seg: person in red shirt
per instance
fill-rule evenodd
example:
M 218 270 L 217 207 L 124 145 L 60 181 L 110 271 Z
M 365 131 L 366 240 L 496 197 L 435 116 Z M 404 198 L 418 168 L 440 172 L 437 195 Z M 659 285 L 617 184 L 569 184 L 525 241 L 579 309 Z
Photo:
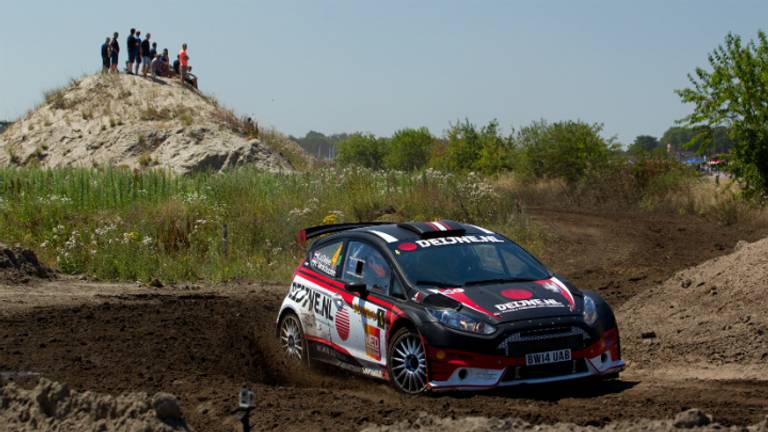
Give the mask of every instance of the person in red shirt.
M 187 52 L 187 45 L 188 44 L 184 43 L 179 53 L 180 69 L 180 78 L 182 83 L 184 83 L 188 68 L 189 60 L 189 56 Z

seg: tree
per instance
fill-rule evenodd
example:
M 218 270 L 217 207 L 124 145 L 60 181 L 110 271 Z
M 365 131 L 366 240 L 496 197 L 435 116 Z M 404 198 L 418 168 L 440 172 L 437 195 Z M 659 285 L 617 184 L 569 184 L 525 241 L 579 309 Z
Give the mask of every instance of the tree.
M 482 128 L 479 134 L 479 142 L 480 150 L 478 158 L 475 164 L 475 169 L 486 174 L 494 174 L 511 168 L 514 151 L 514 145 L 511 137 L 504 137 L 500 132 L 497 120 L 492 120 L 489 124 Z
M 514 147 L 511 137 L 505 137 L 500 133 L 498 122 L 494 119 L 481 129 L 467 120 L 452 125 L 448 131 L 445 144 L 437 143 L 433 156 L 437 154 L 439 159 L 433 165 L 446 170 L 457 171 L 477 170 L 489 174 L 510 168 Z
M 635 140 L 629 147 L 629 151 L 634 154 L 649 153 L 655 151 L 659 146 L 659 141 L 656 137 L 648 135 L 638 135 Z
M 390 138 L 384 162 L 387 168 L 408 171 L 420 169 L 426 166 L 430 156 L 433 138 L 428 129 L 424 127 L 417 129 L 408 128 L 399 130 Z
M 341 165 L 356 165 L 378 170 L 383 168 L 383 162 L 386 152 L 387 142 L 383 139 L 378 139 L 372 134 L 355 133 L 343 140 L 338 145 L 338 151 L 336 159 Z
M 726 127 L 734 141 L 730 156 L 729 170 L 742 182 L 748 195 L 768 197 L 768 102 L 768 36 L 760 30 L 757 40 L 743 44 L 740 37 L 730 33 L 726 35 L 724 44 L 717 47 L 708 57 L 711 72 L 699 67 L 688 77 L 692 87 L 676 90 L 682 101 L 694 105 L 693 113 L 683 119 L 683 123 L 707 131 L 711 128 Z M 701 133 L 697 138 L 705 142 L 711 134 Z
M 661 146 L 666 150 L 668 144 L 673 150 L 678 151 L 686 149 L 689 145 L 692 139 L 696 136 L 696 132 L 691 128 L 677 126 L 673 126 L 666 130 L 659 141 Z
M 442 168 L 451 171 L 465 171 L 473 168 L 474 164 L 478 160 L 480 151 L 479 140 L 479 135 L 476 126 L 465 119 L 464 122 L 459 122 L 450 125 L 447 135 L 447 143 L 445 153 L 442 159 Z
M 589 124 L 578 121 L 567 121 L 550 124 L 544 121 L 538 121 L 518 132 L 517 139 L 523 156 L 521 169 L 536 178 L 546 177 L 551 178 L 561 178 L 570 183 L 574 183 L 582 179 L 590 172 L 606 167 L 615 150 L 615 144 L 610 140 L 606 140 L 601 137 L 602 125 L 598 124 Z
M 341 141 L 347 138 L 349 135 L 344 133 L 327 136 L 322 133 L 314 131 L 310 131 L 302 138 L 290 136 L 290 138 L 295 141 L 308 153 L 321 159 L 331 159 L 335 156 L 336 145 Z

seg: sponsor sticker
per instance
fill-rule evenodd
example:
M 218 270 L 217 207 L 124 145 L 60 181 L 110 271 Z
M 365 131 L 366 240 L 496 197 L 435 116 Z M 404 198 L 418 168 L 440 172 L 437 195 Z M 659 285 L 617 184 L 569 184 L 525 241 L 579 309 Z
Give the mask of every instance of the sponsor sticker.
M 499 314 L 539 308 L 567 307 L 566 305 L 555 299 L 529 299 L 525 300 L 520 300 L 494 305 Z
M 343 307 L 337 310 L 335 321 L 335 326 L 337 333 L 342 341 L 346 341 L 349 337 L 350 331 L 350 325 L 349 314 L 347 308 Z
M 301 306 L 305 311 L 313 312 L 316 317 L 324 318 L 333 322 L 332 309 L 333 301 L 331 297 L 319 291 L 295 281 L 292 284 L 287 297 Z
M 367 367 L 362 367 L 362 373 L 366 375 L 378 378 L 384 378 L 384 372 L 380 369 L 373 368 Z
M 494 243 L 503 243 L 505 240 L 492 235 L 479 236 L 471 235 L 466 236 L 446 237 L 442 237 L 430 239 L 418 240 L 415 242 L 419 247 L 424 248 L 436 246 L 443 246 L 457 244 L 471 244 Z

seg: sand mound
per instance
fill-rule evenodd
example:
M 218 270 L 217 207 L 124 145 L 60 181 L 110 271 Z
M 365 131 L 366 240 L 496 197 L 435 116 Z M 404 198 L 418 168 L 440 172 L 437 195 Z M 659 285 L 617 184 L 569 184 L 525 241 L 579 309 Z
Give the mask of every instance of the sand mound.
M 116 397 L 89 392 L 79 393 L 70 390 L 67 386 L 41 378 L 38 384 L 33 390 L 23 390 L 10 383 L 0 388 L 0 422 L 6 430 L 23 431 L 100 431 L 109 430 L 159 432 L 187 430 L 175 397 L 169 394 L 159 393 L 152 397 L 144 393 L 133 393 L 121 395 Z
M 285 158 L 259 140 L 246 137 L 255 134 L 231 112 L 219 106 L 214 99 L 205 96 L 173 80 L 158 79 L 154 80 L 131 75 L 104 75 L 98 74 L 74 81 L 64 89 L 48 92 L 44 103 L 8 128 L 0 137 L 0 164 L 39 165 L 45 167 L 123 165 L 131 168 L 146 167 L 165 167 L 180 173 L 202 170 L 218 170 L 248 164 L 270 171 L 288 171 L 292 168 Z
M 681 271 L 663 284 L 641 293 L 624 304 L 618 314 L 619 322 L 623 335 L 626 357 L 642 366 L 659 362 L 668 363 L 697 363 L 715 365 L 732 363 L 762 365 L 768 368 L 768 261 L 768 238 L 752 243 L 739 242 L 734 253 L 707 261 L 700 265 Z
M 33 251 L 19 247 L 8 247 L 0 242 L 0 282 L 5 281 L 13 283 L 24 283 L 29 281 L 31 277 L 47 279 L 53 278 L 56 274 L 50 269 L 41 263 Z
M 694 428 L 698 431 L 738 431 L 761 432 L 768 431 L 768 418 L 758 424 L 747 427 L 726 427 L 712 422 L 712 417 L 695 408 L 680 413 L 674 419 L 666 420 L 638 420 L 630 422 L 622 421 L 608 424 L 600 427 L 594 426 L 583 426 L 567 423 L 560 423 L 548 425 L 534 425 L 519 419 L 511 418 L 504 419 L 480 417 L 444 418 L 422 413 L 414 420 L 407 420 L 391 425 L 369 425 L 362 429 L 363 432 L 403 432 L 417 430 L 424 432 L 486 432 L 519 431 L 564 432 L 610 431 L 676 431 Z

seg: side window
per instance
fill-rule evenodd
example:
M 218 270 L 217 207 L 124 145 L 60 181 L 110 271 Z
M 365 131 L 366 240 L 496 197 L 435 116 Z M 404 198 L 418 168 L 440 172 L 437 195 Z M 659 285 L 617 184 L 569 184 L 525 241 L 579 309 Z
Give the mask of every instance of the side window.
M 350 241 L 342 275 L 342 279 L 346 282 L 351 283 L 364 283 L 369 291 L 376 293 L 387 295 L 389 291 L 392 275 L 391 269 L 385 258 L 373 247 L 363 242 Z
M 341 255 L 343 247 L 343 241 L 339 240 L 339 241 L 328 244 L 311 251 L 310 256 L 310 267 L 323 273 L 333 277 L 337 275 L 339 266 L 341 263 Z
M 390 289 L 390 295 L 397 298 L 404 299 L 406 298 L 406 296 L 404 288 L 398 277 L 393 275 L 392 279 L 392 283 Z

